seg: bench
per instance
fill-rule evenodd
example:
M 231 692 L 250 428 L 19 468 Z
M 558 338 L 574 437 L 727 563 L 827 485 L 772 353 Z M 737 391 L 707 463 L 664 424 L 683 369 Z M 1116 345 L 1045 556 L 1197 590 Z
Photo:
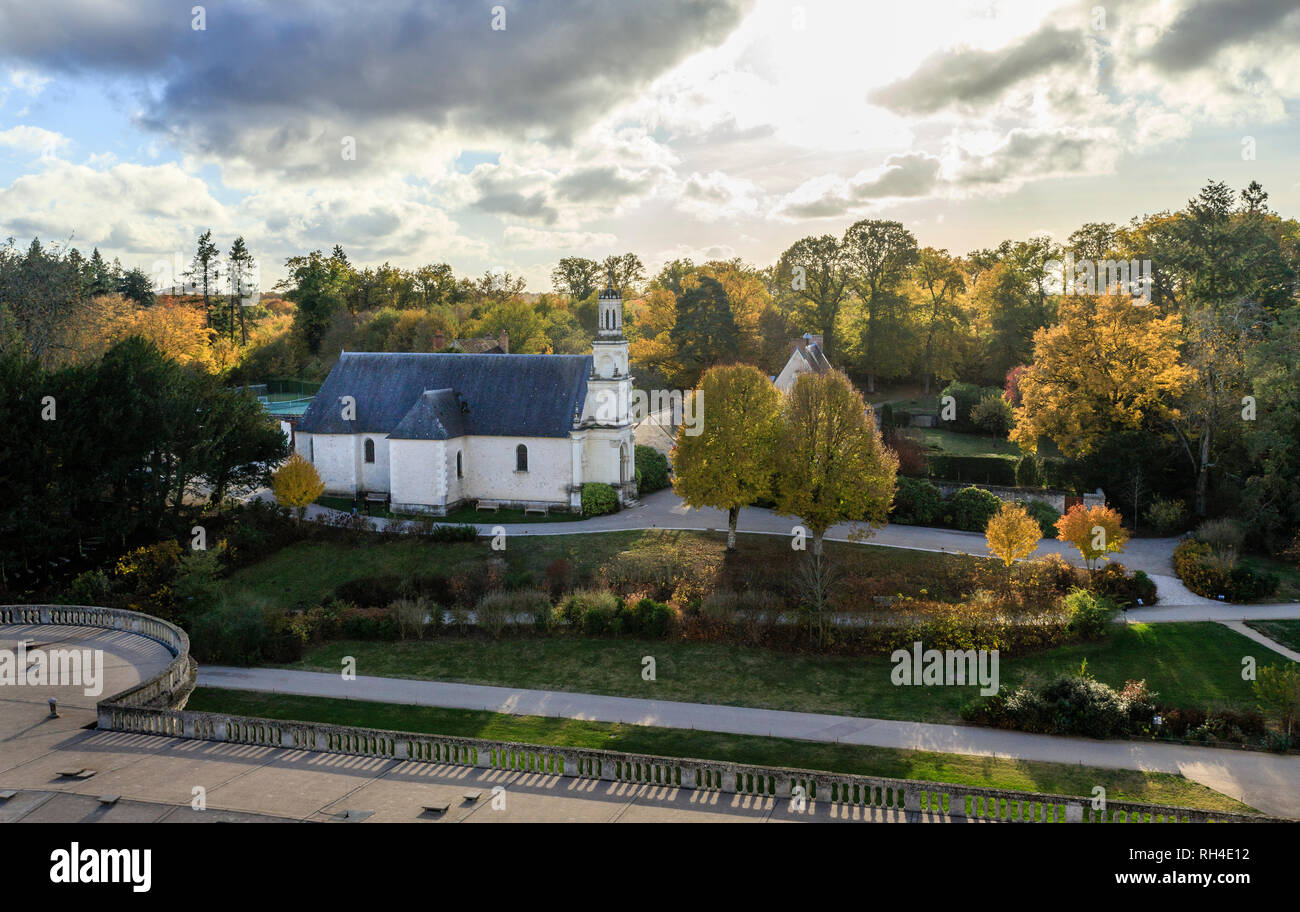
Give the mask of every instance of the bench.
M 79 768 L 77 769 L 65 770 L 57 771 L 57 775 L 62 778 L 66 778 L 87 779 L 94 776 L 97 771 L 93 769 L 85 768 Z
M 550 505 L 545 503 L 526 503 L 523 511 L 525 515 L 532 513 L 537 513 L 543 515 L 547 515 L 549 511 Z
M 423 811 L 436 814 L 444 814 L 449 810 L 450 804 L 449 802 L 441 802 L 443 803 L 427 804 L 423 805 Z
M 482 795 L 481 791 L 474 790 L 476 791 L 468 791 L 463 794 L 464 801 L 468 803 L 475 803 Z
M 500 501 L 484 500 L 479 500 L 476 504 L 476 510 L 481 511 L 485 511 L 498 512 L 501 506 Z

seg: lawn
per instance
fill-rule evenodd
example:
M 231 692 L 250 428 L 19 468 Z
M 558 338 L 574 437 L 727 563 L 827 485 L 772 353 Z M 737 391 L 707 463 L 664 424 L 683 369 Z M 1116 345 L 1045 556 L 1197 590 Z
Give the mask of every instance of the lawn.
M 358 674 L 473 683 L 941 723 L 960 723 L 959 708 L 979 695 L 977 686 L 901 687 L 890 683 L 891 662 L 885 657 L 845 657 L 793 654 L 726 644 L 555 637 L 492 641 L 480 638 L 439 638 L 420 641 L 378 642 L 341 641 L 314 648 L 292 668 L 337 672 L 345 656 L 356 657 Z M 1128 679 L 1145 679 L 1163 704 L 1194 708 L 1255 709 L 1251 685 L 1240 678 L 1241 656 L 1254 655 L 1267 664 L 1285 662 L 1280 656 L 1261 657 L 1259 645 L 1214 622 L 1181 624 L 1117 625 L 1105 641 L 1068 646 L 1018 658 L 1006 657 L 1000 661 L 1000 685 L 1005 689 L 1031 677 L 1044 678 L 1078 670 L 1086 659 L 1089 674 L 1118 688 Z M 643 656 L 656 658 L 657 681 L 641 679 Z
M 621 552 L 634 550 L 660 556 L 665 562 L 732 588 L 763 587 L 793 570 L 795 556 L 786 540 L 778 536 L 740 535 L 738 552 L 727 555 L 723 533 L 661 530 L 566 535 L 529 534 L 509 536 L 505 552 L 493 552 L 484 541 L 448 544 L 405 538 L 395 541 L 370 540 L 354 546 L 342 543 L 306 542 L 289 546 L 232 575 L 225 584 L 283 608 L 313 607 L 344 581 L 384 575 L 451 574 L 469 565 L 504 558 L 507 576 L 531 575 L 534 584 L 544 584 L 546 568 L 561 557 L 571 564 L 574 585 L 586 585 L 598 579 L 599 571 Z M 864 582 L 864 594 L 880 593 L 918 595 L 926 588 L 931 598 L 958 597 L 975 558 L 865 545 L 828 542 L 825 548 Z
M 924 428 L 913 427 L 905 429 L 906 436 L 915 440 L 923 446 L 940 450 L 945 453 L 958 456 L 1010 456 L 1019 457 L 1023 454 L 1017 445 L 1006 439 L 986 435 L 961 433 L 941 428 Z
M 1252 810 L 1237 801 L 1177 775 L 959 755 L 551 718 L 252 692 L 198 688 L 191 697 L 186 709 L 194 710 L 536 744 L 609 749 L 665 756 L 707 759 L 1060 794 L 1090 796 L 1096 786 L 1103 786 L 1112 800 L 1129 800 L 1239 812 Z
M 1279 586 L 1277 591 L 1261 600 L 1268 603 L 1294 601 L 1300 601 L 1300 566 L 1295 564 L 1257 555 L 1249 555 L 1241 558 L 1241 564 L 1255 570 L 1270 572 L 1279 578 Z
M 1251 628 L 1277 642 L 1293 650 L 1300 651 L 1300 620 L 1255 620 L 1244 622 Z

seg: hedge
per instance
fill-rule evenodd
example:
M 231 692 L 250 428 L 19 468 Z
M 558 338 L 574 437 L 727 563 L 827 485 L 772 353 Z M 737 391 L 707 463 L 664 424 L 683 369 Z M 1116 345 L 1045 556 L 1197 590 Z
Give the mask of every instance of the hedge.
M 960 482 L 1012 487 L 1016 484 L 1016 466 L 1019 458 L 1012 456 L 976 456 L 936 453 L 928 455 L 930 477 L 945 481 Z
M 613 487 L 603 483 L 591 482 L 582 484 L 581 498 L 582 514 L 590 516 L 595 516 L 613 513 L 618 510 L 618 497 Z
M 666 456 L 649 446 L 635 445 L 635 467 L 638 474 L 639 494 L 643 495 L 667 488 L 670 484 L 668 460 Z

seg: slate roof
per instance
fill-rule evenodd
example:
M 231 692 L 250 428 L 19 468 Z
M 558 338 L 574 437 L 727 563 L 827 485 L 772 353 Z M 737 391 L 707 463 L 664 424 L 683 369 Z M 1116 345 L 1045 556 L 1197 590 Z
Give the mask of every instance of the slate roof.
M 814 342 L 810 342 L 805 348 L 803 353 L 805 359 L 810 365 L 815 373 L 824 373 L 828 372 L 832 369 L 820 346 Z
M 452 344 L 460 348 L 463 352 L 475 354 L 500 354 L 504 352 L 497 337 L 474 337 L 470 338 L 453 340 Z
M 300 420 L 298 431 L 317 434 L 384 433 L 400 439 L 444 439 L 464 435 L 523 437 L 567 437 L 573 426 L 574 412 L 581 412 L 592 367 L 591 355 L 477 354 L 453 353 L 343 353 Z M 342 396 L 352 396 L 356 402 L 355 421 L 342 420 Z

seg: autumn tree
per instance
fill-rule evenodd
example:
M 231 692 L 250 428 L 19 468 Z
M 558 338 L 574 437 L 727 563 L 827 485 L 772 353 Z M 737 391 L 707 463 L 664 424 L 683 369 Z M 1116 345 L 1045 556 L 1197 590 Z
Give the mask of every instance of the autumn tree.
M 822 374 L 807 373 L 800 375 L 791 391 L 782 400 L 775 454 L 776 512 L 798 518 L 812 535 L 812 548 L 806 568 L 806 602 L 820 632 L 828 600 L 831 573 L 822 551 L 826 529 L 841 521 L 885 524 L 895 488 L 898 459 L 884 444 L 864 400 L 844 374 L 834 371 Z
M 886 361 L 887 350 L 882 341 L 897 334 L 906 297 L 899 293 L 898 288 L 915 262 L 918 254 L 916 237 L 898 221 L 862 220 L 847 228 L 842 245 L 848 267 L 849 280 L 862 303 L 866 316 L 862 334 L 869 392 L 874 392 L 879 365 Z
M 1036 450 L 1040 437 L 1050 437 L 1069 457 L 1084 457 L 1113 432 L 1145 430 L 1173 416 L 1173 401 L 1186 387 L 1190 375 L 1178 356 L 1180 333 L 1178 316 L 1162 316 L 1154 307 L 1137 305 L 1129 296 L 1066 295 L 1061 301 L 1059 323 L 1034 333 L 1034 360 L 1018 379 L 1021 401 L 1011 439 L 1027 450 Z
M 206 326 L 205 314 L 198 308 L 175 300 L 151 307 L 139 307 L 118 319 L 111 329 L 111 337 L 114 341 L 132 336 L 140 336 L 152 342 L 164 356 L 172 359 L 183 365 L 195 365 L 211 369 L 210 343 L 214 333 Z
M 584 257 L 566 257 L 561 259 L 551 273 L 552 285 L 556 292 L 569 295 L 574 301 L 581 301 L 600 290 L 603 269 L 600 263 Z
M 296 452 L 273 474 L 272 489 L 279 503 L 295 510 L 300 521 L 305 515 L 307 506 L 315 501 L 324 492 L 324 484 L 313 464 Z
M 837 238 L 831 235 L 805 237 L 797 241 L 781 255 L 776 268 L 776 282 L 783 292 L 788 290 L 799 303 L 796 310 L 806 330 L 822 333 L 824 350 L 833 357 L 836 352 L 836 324 L 843 302 L 849 291 L 844 251 Z
M 941 350 L 949 352 L 948 363 L 952 362 L 950 341 L 963 317 L 957 305 L 957 298 L 965 291 L 965 283 L 959 262 L 945 251 L 927 247 L 919 251 L 913 278 L 923 300 L 920 308 L 922 341 L 921 364 L 925 394 L 929 395 Z
M 1071 544 L 1078 549 L 1089 570 L 1094 570 L 1099 559 L 1109 560 L 1108 554 L 1122 551 L 1129 536 L 1117 511 L 1101 505 L 1086 508 L 1081 504 L 1076 504 L 1057 520 L 1058 540 Z
M 986 538 L 990 552 L 1000 559 L 1009 571 L 1014 563 L 1027 557 L 1035 551 L 1041 537 L 1041 529 L 1038 523 L 1021 504 L 1008 501 L 1003 503 L 996 514 L 989 521 L 986 528 Z
M 780 395 L 772 383 L 760 370 L 748 365 L 717 366 L 704 373 L 697 392 L 702 418 L 699 434 L 691 435 L 685 425 L 679 427 L 672 457 L 675 473 L 673 489 L 691 508 L 711 507 L 728 511 L 728 551 L 735 551 L 737 523 L 740 509 L 770 495 L 772 463 Z
M 240 326 L 240 345 L 247 345 L 246 303 L 245 298 L 251 293 L 256 296 L 257 288 L 249 289 L 249 282 L 256 264 L 241 235 L 235 239 L 227 256 L 227 273 L 230 297 L 230 337 L 233 342 L 235 322 Z

